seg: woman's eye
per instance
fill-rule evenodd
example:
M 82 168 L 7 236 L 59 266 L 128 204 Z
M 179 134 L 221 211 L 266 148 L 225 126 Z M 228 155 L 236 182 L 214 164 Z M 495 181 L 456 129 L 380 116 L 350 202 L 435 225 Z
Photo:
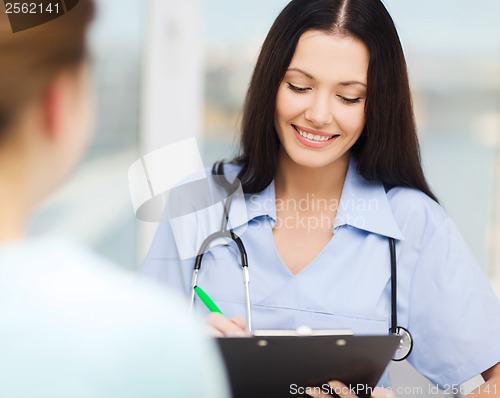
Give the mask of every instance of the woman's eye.
M 296 92 L 302 93 L 306 92 L 310 90 L 310 88 L 299 87 L 294 85 L 290 83 L 287 83 L 289 89 Z
M 340 98 L 342 102 L 349 104 L 355 104 L 360 102 L 361 100 L 361 98 L 360 97 L 356 98 L 350 98 L 338 95 L 338 98 Z

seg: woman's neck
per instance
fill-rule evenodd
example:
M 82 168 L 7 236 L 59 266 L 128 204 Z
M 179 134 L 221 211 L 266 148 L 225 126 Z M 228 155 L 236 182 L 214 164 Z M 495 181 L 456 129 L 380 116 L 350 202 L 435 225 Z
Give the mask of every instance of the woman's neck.
M 279 197 L 300 198 L 313 194 L 318 198 L 340 198 L 346 175 L 349 162 L 349 156 L 347 155 L 324 167 L 316 168 L 306 167 L 296 164 L 286 153 L 282 152 L 280 154 L 278 170 L 275 180 L 276 195 Z

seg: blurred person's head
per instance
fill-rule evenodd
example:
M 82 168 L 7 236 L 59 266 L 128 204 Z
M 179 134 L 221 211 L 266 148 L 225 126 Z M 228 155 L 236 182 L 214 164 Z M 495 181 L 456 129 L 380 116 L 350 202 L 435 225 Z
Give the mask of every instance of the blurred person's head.
M 0 188 L 3 192 L 0 207 L 0 223 L 10 216 L 13 224 L 19 221 L 13 219 L 25 217 L 34 205 L 63 181 L 81 158 L 88 143 L 93 126 L 93 101 L 86 55 L 86 35 L 88 26 L 94 14 L 94 0 L 81 0 L 72 10 L 50 22 L 22 31 L 13 33 L 4 9 L 0 15 Z M 6 235 L 3 229 L 0 234 Z
M 243 163 L 243 169 L 239 176 L 246 192 L 258 192 L 266 187 L 276 175 L 280 150 L 286 150 L 280 136 L 280 110 L 277 104 L 281 87 L 287 84 L 286 75 L 292 61 L 298 56 L 305 59 L 298 51 L 298 45 L 318 33 L 332 37 L 344 45 L 351 45 L 354 52 L 366 49 L 369 58 L 366 73 L 366 91 L 363 95 L 364 104 L 364 125 L 355 143 L 347 150 L 356 156 L 359 173 L 369 180 L 376 179 L 388 185 L 400 185 L 414 187 L 433 197 L 424 178 L 421 165 L 406 64 L 401 44 L 393 21 L 381 0 L 293 0 L 287 5 L 274 22 L 263 44 L 247 94 L 243 114 L 242 126 L 241 155 L 237 160 Z M 315 62 L 321 63 L 324 55 L 315 59 L 307 59 L 308 66 Z M 328 62 L 341 64 L 341 60 L 329 59 Z M 350 71 L 365 69 L 364 64 Z M 332 68 L 332 75 L 336 73 L 337 68 Z

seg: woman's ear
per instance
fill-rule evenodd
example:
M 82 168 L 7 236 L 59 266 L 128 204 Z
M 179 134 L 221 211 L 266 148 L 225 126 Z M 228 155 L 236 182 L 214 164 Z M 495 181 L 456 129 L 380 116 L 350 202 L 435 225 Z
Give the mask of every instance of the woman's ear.
M 73 116 L 72 111 L 77 94 L 76 92 L 77 88 L 76 79 L 72 71 L 65 71 L 58 74 L 51 82 L 41 97 L 41 108 L 42 114 L 43 130 L 47 138 L 52 139 L 57 139 L 60 135 L 65 133 L 68 129 L 68 125 L 71 121 Z

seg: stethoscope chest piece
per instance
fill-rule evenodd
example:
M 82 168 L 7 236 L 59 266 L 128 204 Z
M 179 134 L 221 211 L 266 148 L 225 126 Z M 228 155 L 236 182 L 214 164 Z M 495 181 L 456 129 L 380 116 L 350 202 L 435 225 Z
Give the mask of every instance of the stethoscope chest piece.
M 398 347 L 392 359 L 395 361 L 401 361 L 407 358 L 410 354 L 412 350 L 413 346 L 413 338 L 408 330 L 400 326 L 399 325 L 396 329 L 395 335 L 400 338 L 400 342 Z

